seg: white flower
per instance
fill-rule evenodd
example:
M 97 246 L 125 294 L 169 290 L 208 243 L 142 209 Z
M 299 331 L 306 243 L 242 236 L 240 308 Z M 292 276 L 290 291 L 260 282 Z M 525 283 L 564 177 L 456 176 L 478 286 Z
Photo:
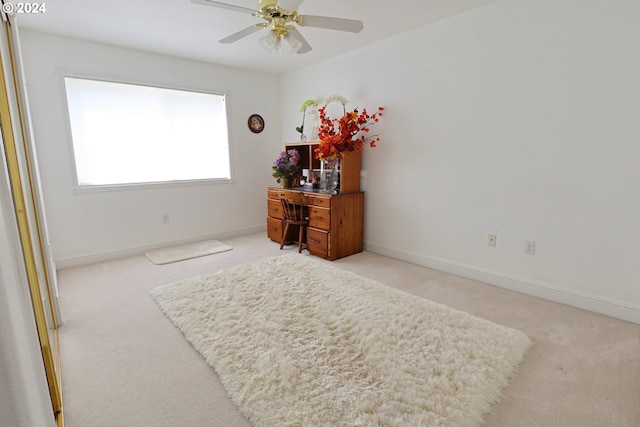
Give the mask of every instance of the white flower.
M 345 107 L 348 102 L 349 101 L 345 98 L 341 96 L 337 95 L 333 95 L 328 98 L 327 97 L 326 104 L 328 104 L 332 102 L 338 102 L 342 104 Z

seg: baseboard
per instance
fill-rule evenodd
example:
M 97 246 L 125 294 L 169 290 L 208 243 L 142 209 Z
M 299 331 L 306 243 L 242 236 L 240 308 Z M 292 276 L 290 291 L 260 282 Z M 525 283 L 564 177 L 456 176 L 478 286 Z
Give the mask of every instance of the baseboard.
M 392 258 L 404 261 L 486 283 L 496 286 L 530 295 L 623 320 L 640 324 L 640 307 L 626 303 L 557 286 L 511 275 L 479 268 L 448 260 L 433 257 L 372 242 L 365 242 L 365 250 Z
M 166 247 L 192 243 L 199 241 L 213 239 L 220 240 L 252 234 L 264 231 L 266 233 L 266 225 L 261 225 L 206 235 L 202 235 L 178 240 L 157 242 L 149 245 L 121 248 L 114 250 L 99 252 L 77 256 L 69 257 L 55 260 L 56 269 L 60 269 L 74 267 L 113 260 L 126 257 L 140 255 L 150 250 L 158 249 Z

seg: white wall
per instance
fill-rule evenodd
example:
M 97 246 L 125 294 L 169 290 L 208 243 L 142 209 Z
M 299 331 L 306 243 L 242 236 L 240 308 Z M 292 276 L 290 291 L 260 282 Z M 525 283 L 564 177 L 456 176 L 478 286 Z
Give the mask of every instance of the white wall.
M 275 76 L 135 51 L 26 30 L 21 30 L 22 50 L 40 166 L 45 205 L 48 216 L 54 258 L 61 267 L 140 252 L 144 249 L 209 237 L 216 238 L 265 229 L 266 205 L 265 200 L 266 188 L 273 183 L 269 165 L 281 147 L 279 110 L 272 107 L 279 104 L 279 83 Z M 164 86 L 223 91 L 227 94 L 232 160 L 233 184 L 202 184 L 140 188 L 127 190 L 75 193 L 70 135 L 64 97 L 63 76 L 65 72 Z M 247 127 L 247 119 L 253 113 L 261 114 L 267 124 L 262 134 L 252 134 Z M 162 223 L 164 214 L 169 215 L 169 224 Z
M 377 148 L 364 151 L 363 164 L 366 175 L 365 248 L 374 251 L 627 319 L 640 322 L 640 200 L 640 128 L 638 124 L 640 108 L 640 10 L 636 0 L 508 0 L 489 5 L 284 76 L 281 82 L 283 139 L 296 141 L 300 105 L 305 99 L 340 94 L 350 100 L 349 108 L 385 106 L 387 110 L 380 128 L 383 137 Z M 526 240 L 536 241 L 536 255 L 523 254 Z M 497 233 L 497 248 L 487 247 L 487 234 Z

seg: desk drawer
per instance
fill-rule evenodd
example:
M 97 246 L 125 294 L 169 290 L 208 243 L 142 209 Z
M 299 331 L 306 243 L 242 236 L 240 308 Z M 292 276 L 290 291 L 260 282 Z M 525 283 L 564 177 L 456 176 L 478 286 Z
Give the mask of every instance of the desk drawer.
M 269 217 L 267 219 L 267 226 L 268 238 L 274 241 L 279 242 L 281 241 L 283 228 L 282 225 L 282 220 Z
M 268 192 L 268 198 L 271 199 L 275 199 L 279 200 L 284 195 L 286 190 L 273 189 L 269 189 Z
M 323 258 L 327 258 L 328 254 L 328 238 L 329 240 L 328 232 L 311 228 L 307 228 L 307 246 L 310 253 Z
M 330 209 L 309 206 L 309 227 L 317 228 L 325 230 L 330 230 L 330 223 L 331 213 Z
M 304 199 L 304 203 L 305 205 L 309 203 L 309 196 L 301 191 L 297 190 L 283 189 L 268 189 L 268 199 L 275 200 L 277 201 L 284 198 L 291 198 L 295 199 L 300 197 L 301 194 Z
M 270 198 L 269 200 L 268 198 L 268 216 L 272 218 L 282 219 L 283 217 L 283 212 L 282 205 L 280 200 L 275 200 Z
M 330 208 L 331 204 L 331 197 L 327 196 L 309 195 L 309 203 L 308 201 L 309 206 L 317 206 L 319 207 Z

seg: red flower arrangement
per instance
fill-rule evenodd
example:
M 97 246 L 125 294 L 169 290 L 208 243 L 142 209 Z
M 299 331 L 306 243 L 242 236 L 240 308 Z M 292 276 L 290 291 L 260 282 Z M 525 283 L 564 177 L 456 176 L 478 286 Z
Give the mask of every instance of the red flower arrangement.
M 320 140 L 318 147 L 314 150 L 316 158 L 320 160 L 327 160 L 336 159 L 341 156 L 343 152 L 350 151 L 361 152 L 364 146 L 368 143 L 370 147 L 374 148 L 380 139 L 377 135 L 367 135 L 370 131 L 370 127 L 379 121 L 379 117 L 383 115 L 384 108 L 379 107 L 377 112 L 373 114 L 369 114 L 365 108 L 360 114 L 357 109 L 346 113 L 340 119 L 332 119 L 327 117 L 326 110 L 326 104 L 318 110 L 321 123 L 318 131 L 318 135 Z

